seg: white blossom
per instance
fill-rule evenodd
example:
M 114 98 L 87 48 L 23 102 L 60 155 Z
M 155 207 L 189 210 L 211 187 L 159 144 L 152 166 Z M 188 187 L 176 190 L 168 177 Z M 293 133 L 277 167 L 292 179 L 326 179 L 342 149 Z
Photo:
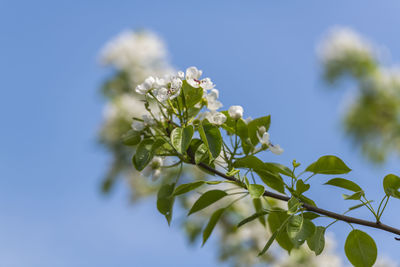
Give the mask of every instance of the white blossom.
M 139 121 L 136 121 L 136 120 L 132 122 L 131 127 L 134 131 L 141 131 L 145 128 L 145 124 L 143 122 Z
M 273 153 L 277 155 L 279 155 L 283 153 L 284 151 L 280 146 L 279 144 L 275 145 L 272 144 L 270 140 L 270 135 L 266 130 L 264 126 L 263 126 L 258 129 L 257 136 L 259 140 L 262 145 L 267 145 L 269 150 Z
M 147 94 L 149 91 L 150 90 L 152 89 L 155 82 L 156 81 L 154 77 L 150 76 L 149 77 L 145 79 L 145 81 L 141 84 L 138 85 L 135 90 L 136 92 L 137 93 L 143 95 Z
M 145 114 L 146 115 L 142 115 L 143 122 L 145 126 L 151 126 L 155 124 L 155 121 L 151 115 Z
M 212 112 L 205 112 L 205 118 L 211 123 L 217 125 L 221 125 L 226 121 L 226 117 L 223 113 L 214 111 L 210 111 Z
M 162 157 L 156 156 L 155 156 L 148 165 L 143 171 L 143 173 L 147 176 L 152 177 L 153 182 L 154 181 L 157 180 L 160 176 L 162 172 L 161 173 L 161 168 L 164 164 L 164 160 Z
M 209 92 L 211 93 L 206 94 L 207 104 L 207 108 L 211 111 L 215 111 L 222 107 L 223 106 L 221 102 L 219 100 L 218 102 L 219 92 L 217 89 L 213 89 Z
M 242 118 L 243 114 L 243 109 L 242 107 L 237 105 L 238 106 L 231 106 L 228 111 L 230 117 L 236 120 Z
M 342 27 L 337 27 L 331 30 L 331 31 L 324 41 L 320 44 L 318 48 L 318 52 L 319 56 L 323 63 L 327 63 L 344 60 L 350 56 L 355 56 L 372 57 L 372 50 L 370 43 L 364 39 L 350 28 Z
M 159 88 L 161 89 L 156 90 L 155 95 L 158 101 L 163 102 L 167 100 L 169 97 L 169 99 L 173 99 L 177 97 L 179 94 L 183 83 L 181 79 L 177 77 L 173 77 L 171 78 L 170 79 L 170 83 L 165 87 Z
M 281 155 L 284 151 L 283 148 L 281 148 L 279 144 L 275 145 L 271 144 L 269 146 L 269 150 L 273 153 L 277 155 Z
M 205 78 L 201 80 L 200 81 L 200 77 L 202 74 L 202 70 L 199 70 L 195 67 L 188 67 L 186 71 L 186 80 L 191 86 L 196 88 L 200 87 L 206 90 L 208 90 L 214 88 L 215 86 L 210 79 L 211 78 Z

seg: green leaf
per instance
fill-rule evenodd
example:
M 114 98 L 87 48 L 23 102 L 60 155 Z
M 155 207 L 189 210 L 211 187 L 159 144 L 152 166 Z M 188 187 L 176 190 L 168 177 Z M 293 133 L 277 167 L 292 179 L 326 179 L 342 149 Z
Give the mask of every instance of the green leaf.
M 206 162 L 209 157 L 207 146 L 203 143 L 198 148 L 195 153 L 195 163 L 198 164 L 201 162 Z
M 259 176 L 264 183 L 271 188 L 281 193 L 284 193 L 284 183 L 282 177 L 278 174 L 274 174 L 270 172 L 263 170 L 255 170 L 255 171 Z
M 400 186 L 400 178 L 397 176 L 393 174 L 389 174 L 385 176 L 383 182 L 384 192 L 385 190 L 386 195 L 396 198 L 400 199 L 400 194 L 399 190 Z
M 252 198 L 258 198 L 262 196 L 265 190 L 264 186 L 256 184 L 251 184 L 248 186 L 248 190 Z
M 321 216 L 317 214 L 312 212 L 304 212 L 303 214 L 303 218 L 305 219 L 312 220 L 317 218 Z
M 212 214 L 209 221 L 204 230 L 203 235 L 203 241 L 202 246 L 204 246 L 204 245 L 208 239 L 216 225 L 226 208 L 222 208 L 220 209 L 219 209 Z
M 366 205 L 373 202 L 373 200 L 371 200 L 367 201 L 367 202 L 356 205 L 349 208 L 348 211 L 354 210 Z
M 297 197 L 301 200 L 301 201 L 305 203 L 316 207 L 317 206 L 313 200 L 303 195 L 301 195 Z
M 195 182 L 184 184 L 179 185 L 174 191 L 173 194 L 175 196 L 179 195 L 184 194 L 197 188 L 201 186 L 206 182 L 203 181 L 197 181 Z
M 253 200 L 253 204 L 256 212 L 260 212 L 263 211 L 263 206 L 260 198 L 254 198 Z M 266 225 L 265 217 L 263 216 L 262 216 L 258 217 L 258 218 L 261 224 L 265 227 Z
M 301 216 L 295 215 L 297 216 L 291 216 L 289 219 L 287 226 L 287 231 L 288 235 L 295 247 L 299 247 L 308 238 L 314 233 L 315 229 L 315 227 L 313 223 L 309 220 L 305 219 Z
M 269 162 L 265 162 L 264 165 L 264 169 L 266 169 L 266 170 L 274 173 L 278 173 L 291 177 L 293 177 L 293 174 L 291 170 L 287 167 L 281 164 L 277 163 Z
M 264 116 L 266 117 L 261 117 L 253 120 L 248 123 L 248 131 L 251 142 L 255 147 L 259 142 L 259 140 L 257 134 L 259 128 L 263 126 L 266 130 L 267 131 L 269 130 L 270 122 L 270 116 Z
M 188 214 L 189 215 L 205 208 L 209 206 L 224 197 L 228 195 L 225 191 L 219 190 L 210 190 L 201 195 L 194 204 Z
M 352 181 L 342 178 L 334 178 L 325 183 L 325 185 L 330 185 L 347 189 L 351 191 L 356 192 L 362 191 L 361 187 Z
M 141 136 L 140 132 L 139 132 L 132 130 L 130 130 L 122 136 L 122 142 L 126 145 L 130 146 L 134 146 L 138 144 L 141 140 Z
M 182 96 L 184 97 L 184 101 L 187 108 L 191 108 L 195 106 L 196 104 L 202 100 L 203 94 L 203 89 L 199 87 L 200 88 L 195 88 L 191 86 L 184 80 L 182 85 L 181 92 Z
M 269 248 L 272 244 L 275 239 L 276 239 L 278 234 L 279 234 L 280 230 L 276 230 L 271 236 L 262 250 L 258 255 L 259 256 L 263 255 Z
M 263 217 L 267 214 L 268 214 L 268 211 L 264 210 L 263 211 L 257 212 L 250 216 L 244 219 L 238 223 L 237 227 L 241 227 L 241 226 L 258 218 Z
M 220 154 L 222 147 L 222 137 L 218 127 L 207 122 L 207 120 L 204 120 L 199 126 L 198 130 L 201 138 L 204 143 L 207 147 L 209 152 L 210 159 L 214 159 L 218 157 Z
M 305 192 L 309 190 L 310 186 L 310 184 L 306 184 L 302 181 L 304 180 L 298 179 L 296 183 L 296 193 L 300 195 Z
M 292 197 L 291 197 L 287 203 L 288 207 L 288 214 L 292 214 L 296 213 L 298 209 L 301 205 L 301 204 L 296 198 Z
M 285 227 L 289 216 L 286 212 L 287 211 L 282 211 L 280 212 L 271 212 L 268 216 L 268 222 L 270 229 L 270 230 L 273 234 L 275 232 L 283 226 Z M 281 247 L 289 252 L 293 249 L 293 244 L 289 238 L 287 231 L 279 231 L 276 237 L 276 240 Z
M 317 256 L 321 254 L 324 248 L 325 244 L 325 236 L 324 238 L 325 232 L 325 227 L 319 226 L 317 226 L 312 236 L 310 236 L 307 240 L 308 248 L 309 246 L 310 250 L 314 251 L 316 255 Z
M 185 154 L 189 146 L 193 136 L 194 130 L 193 131 L 193 126 L 189 125 L 189 126 L 182 128 L 175 128 L 171 133 L 171 142 L 174 148 L 181 154 Z
M 339 158 L 335 156 L 331 155 L 326 155 L 328 156 L 323 156 L 321 157 L 315 162 L 310 165 L 306 168 L 306 171 L 312 172 L 318 174 L 345 174 L 351 171 L 351 169 Z
M 264 165 L 264 163 L 259 159 L 255 156 L 251 155 L 252 156 L 248 156 L 241 158 L 237 159 L 233 164 L 233 167 L 238 168 L 257 169 L 263 169 Z
M 167 220 L 168 224 L 170 224 L 172 217 L 172 210 L 174 202 L 175 197 L 174 199 L 173 193 L 175 185 L 174 183 L 172 184 L 164 184 L 160 189 L 158 192 L 157 197 L 157 208 L 160 213 L 164 215 Z
M 199 139 L 197 138 L 193 138 L 191 141 L 191 142 L 187 151 L 188 154 L 191 159 L 193 159 L 195 158 L 195 154 L 198 148 L 202 143 L 203 145 L 203 142 Z
M 349 234 L 346 240 L 345 245 L 345 253 L 350 262 L 356 267 L 368 267 L 373 266 L 376 260 L 377 256 L 377 248 L 375 242 L 369 235 L 362 231 L 358 230 L 352 230 Z
M 364 195 L 364 191 L 361 191 L 357 192 L 351 195 L 343 194 L 342 195 L 345 200 L 360 200 L 363 195 Z
M 154 141 L 150 139 L 145 139 L 140 142 L 140 143 L 137 148 L 136 153 L 132 159 L 132 161 L 135 167 L 138 171 L 142 171 L 147 165 L 151 160 L 153 158 L 152 147 Z

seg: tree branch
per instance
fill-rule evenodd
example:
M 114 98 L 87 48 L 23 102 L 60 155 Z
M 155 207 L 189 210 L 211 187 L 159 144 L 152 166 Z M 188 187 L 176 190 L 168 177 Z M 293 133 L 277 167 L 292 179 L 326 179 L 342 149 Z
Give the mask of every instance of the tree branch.
M 400 229 L 395 228 L 384 224 L 365 220 L 340 214 L 323 209 L 310 205 L 306 203 L 302 203 L 302 205 L 306 210 L 330 217 L 335 219 L 351 223 L 370 227 L 382 230 L 399 235 L 400 235 Z M 223 178 L 237 183 L 246 188 L 246 185 L 233 176 L 229 176 L 203 163 L 199 163 L 198 166 Z M 270 197 L 287 202 L 290 198 L 290 197 L 272 192 L 266 190 L 263 195 L 264 196 Z M 395 237 L 395 239 L 400 241 L 400 238 Z

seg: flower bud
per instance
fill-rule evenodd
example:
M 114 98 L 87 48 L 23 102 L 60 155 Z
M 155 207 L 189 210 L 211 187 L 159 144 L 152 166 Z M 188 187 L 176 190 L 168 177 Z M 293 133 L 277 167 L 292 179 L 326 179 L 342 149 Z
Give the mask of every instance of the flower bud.
M 243 113 L 243 108 L 240 106 L 231 106 L 228 111 L 230 117 L 236 120 L 240 119 L 241 117 L 242 119 Z

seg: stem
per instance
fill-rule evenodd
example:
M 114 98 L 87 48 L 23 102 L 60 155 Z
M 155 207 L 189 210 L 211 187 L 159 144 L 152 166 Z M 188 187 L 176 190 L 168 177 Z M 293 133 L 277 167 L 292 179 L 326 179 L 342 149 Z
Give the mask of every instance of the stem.
M 352 223 L 378 229 L 399 235 L 400 235 L 400 229 L 395 228 L 384 224 L 365 220 L 352 217 L 340 214 L 313 206 L 306 203 L 302 203 L 303 208 L 309 211 L 328 216 L 328 217 L 349 223 L 350 224 Z M 200 163 L 197 165 L 223 178 L 237 183 L 240 187 L 246 188 L 246 185 L 235 177 L 229 176 L 203 163 Z M 270 197 L 287 202 L 290 198 L 290 197 L 272 192 L 266 190 L 262 196 Z M 396 240 L 400 240 L 400 238 L 395 238 Z

